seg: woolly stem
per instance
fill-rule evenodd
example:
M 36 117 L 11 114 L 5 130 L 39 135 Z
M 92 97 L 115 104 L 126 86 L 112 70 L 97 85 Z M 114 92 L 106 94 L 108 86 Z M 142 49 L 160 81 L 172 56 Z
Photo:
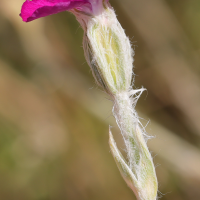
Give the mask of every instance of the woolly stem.
M 118 94 L 114 96 L 114 102 L 113 113 L 115 117 L 122 134 L 126 148 L 128 164 L 128 166 L 131 170 L 133 174 L 136 179 L 137 184 L 134 184 L 134 188 L 129 185 L 131 187 L 136 195 L 138 200 L 156 200 L 157 185 L 157 181 L 154 167 L 151 155 L 147 147 L 144 136 L 145 136 L 140 125 L 140 121 L 139 120 L 136 112 L 134 108 L 136 103 L 137 97 L 131 98 L 128 92 L 118 93 Z M 154 188 L 154 191 L 151 190 Z

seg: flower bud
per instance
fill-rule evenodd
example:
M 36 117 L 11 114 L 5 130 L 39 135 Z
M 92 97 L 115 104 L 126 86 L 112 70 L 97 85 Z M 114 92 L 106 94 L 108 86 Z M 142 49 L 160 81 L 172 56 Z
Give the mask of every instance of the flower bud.
M 132 74 L 133 52 L 131 48 L 130 42 L 125 33 L 123 29 L 118 21 L 114 12 L 112 8 L 107 4 L 103 11 L 98 15 L 89 18 L 86 22 L 86 27 L 84 41 L 84 49 L 87 60 L 90 66 L 97 83 L 106 91 L 111 95 L 115 95 L 116 93 L 129 90 L 131 84 Z

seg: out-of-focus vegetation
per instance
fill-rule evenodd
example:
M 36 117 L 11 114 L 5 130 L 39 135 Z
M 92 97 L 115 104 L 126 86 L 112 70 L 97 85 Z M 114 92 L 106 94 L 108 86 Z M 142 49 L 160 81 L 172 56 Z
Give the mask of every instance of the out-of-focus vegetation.
M 113 125 L 113 132 L 117 141 L 123 146 L 119 131 L 112 116 L 112 103 L 106 94 L 96 87 L 94 80 L 84 58 L 82 46 L 82 38 L 83 32 L 72 14 L 64 12 L 25 24 L 19 16 L 20 11 L 23 0 L 0 0 L 0 178 L 0 199 L 5 200 L 113 200 L 129 200 L 134 199 L 134 195 L 122 179 L 111 155 L 108 144 L 108 124 Z M 137 105 L 137 109 L 145 126 L 150 118 L 147 128 L 148 133 L 157 137 L 148 142 L 156 166 L 159 184 L 160 195 L 163 200 L 200 200 L 200 25 L 200 0 L 111 0 L 120 21 L 131 41 L 136 52 L 134 65 L 136 74 L 135 81 L 136 87 L 144 86 L 148 92 L 144 92 Z

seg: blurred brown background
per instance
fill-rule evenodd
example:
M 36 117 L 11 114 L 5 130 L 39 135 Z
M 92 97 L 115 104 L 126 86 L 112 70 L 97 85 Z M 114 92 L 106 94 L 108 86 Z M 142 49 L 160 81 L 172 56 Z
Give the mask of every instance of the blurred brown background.
M 72 14 L 65 12 L 28 23 L 23 23 L 19 15 L 23 0 L 0 0 L 0 7 L 0 200 L 128 200 L 135 199 L 134 195 L 122 179 L 110 152 L 108 144 L 108 124 L 113 125 L 113 133 L 122 152 L 123 144 L 117 127 L 112 116 L 112 103 L 107 95 L 96 86 L 90 70 L 84 59 L 82 44 L 83 32 Z M 118 18 L 130 39 L 136 52 L 134 65 L 136 74 L 135 83 L 136 88 L 143 86 L 148 89 L 141 97 L 137 105 L 137 109 L 149 134 L 157 137 L 148 142 L 156 167 L 159 184 L 159 195 L 164 200 L 200 200 L 200 194 L 200 0 L 110 0 L 117 13 Z

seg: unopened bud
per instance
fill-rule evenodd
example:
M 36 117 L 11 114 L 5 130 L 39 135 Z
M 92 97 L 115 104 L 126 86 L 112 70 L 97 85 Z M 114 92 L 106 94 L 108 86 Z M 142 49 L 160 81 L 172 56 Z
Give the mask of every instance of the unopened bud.
M 87 28 L 84 40 L 84 48 L 87 60 L 92 70 L 94 76 L 98 84 L 104 88 L 109 94 L 113 95 L 119 92 L 128 91 L 130 87 L 132 78 L 132 68 L 133 58 L 131 46 L 129 40 L 125 34 L 123 29 L 117 19 L 113 9 L 107 6 L 103 12 L 99 15 L 95 16 L 91 18 L 87 22 Z

